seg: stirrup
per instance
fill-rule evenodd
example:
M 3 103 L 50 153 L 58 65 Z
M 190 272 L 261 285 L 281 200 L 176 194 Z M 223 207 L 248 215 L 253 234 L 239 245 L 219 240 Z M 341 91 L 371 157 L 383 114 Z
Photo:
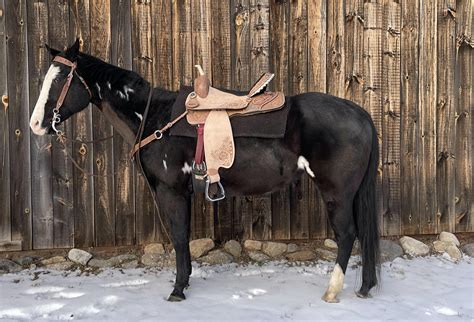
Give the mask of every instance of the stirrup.
M 220 181 L 217 182 L 220 192 L 220 197 L 219 195 L 214 199 L 212 199 L 209 195 L 209 190 L 210 182 L 209 178 L 206 179 L 205 194 L 206 200 L 213 202 L 219 201 L 225 199 L 225 192 L 223 187 Z

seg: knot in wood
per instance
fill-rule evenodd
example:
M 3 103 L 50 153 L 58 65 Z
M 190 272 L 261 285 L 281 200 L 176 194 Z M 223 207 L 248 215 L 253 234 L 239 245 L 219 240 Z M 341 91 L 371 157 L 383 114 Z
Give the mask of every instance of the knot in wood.
M 82 144 L 79 150 L 79 154 L 83 156 L 85 156 L 87 153 L 87 147 L 83 144 Z

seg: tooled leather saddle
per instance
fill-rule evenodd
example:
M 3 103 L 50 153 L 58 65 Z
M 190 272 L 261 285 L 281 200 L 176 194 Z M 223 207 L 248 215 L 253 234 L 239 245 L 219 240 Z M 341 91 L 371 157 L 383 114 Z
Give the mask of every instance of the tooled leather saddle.
M 200 66 L 196 65 L 199 71 L 199 75 L 194 81 L 194 91 L 187 96 L 185 103 L 187 113 L 186 118 L 188 123 L 196 127 L 197 131 L 197 141 L 195 157 L 193 168 L 193 180 L 195 184 L 200 181 L 205 183 L 204 188 L 206 199 L 210 201 L 217 201 L 225 198 L 225 191 L 220 181 L 219 168 L 230 168 L 234 162 L 235 154 L 234 136 L 230 118 L 234 116 L 248 116 L 280 110 L 285 104 L 285 95 L 281 92 L 272 92 L 266 91 L 266 87 L 275 75 L 267 72 L 260 78 L 246 95 L 237 95 L 222 91 L 211 86 L 209 80 Z M 211 185 L 217 186 L 216 195 L 211 197 L 208 190 Z

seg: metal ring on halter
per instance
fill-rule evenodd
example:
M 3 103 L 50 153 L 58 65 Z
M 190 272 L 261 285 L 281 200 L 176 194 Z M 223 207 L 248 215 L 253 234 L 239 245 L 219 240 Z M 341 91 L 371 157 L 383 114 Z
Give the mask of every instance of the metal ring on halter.
M 163 137 L 163 134 L 160 130 L 156 130 L 154 133 L 156 139 L 159 140 Z
M 56 124 L 59 124 L 61 120 L 60 118 L 60 114 L 56 112 L 58 109 L 54 109 L 53 111 L 54 112 L 52 120 L 52 128 L 58 136 L 64 133 L 62 131 L 57 129 L 56 126 Z

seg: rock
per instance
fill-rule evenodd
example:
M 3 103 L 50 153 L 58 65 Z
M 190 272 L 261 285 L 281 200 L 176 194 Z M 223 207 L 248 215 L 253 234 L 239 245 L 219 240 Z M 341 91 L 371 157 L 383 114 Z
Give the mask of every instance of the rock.
M 230 240 L 226 242 L 224 246 L 224 250 L 230 254 L 235 258 L 240 258 L 242 250 L 240 243 L 234 240 Z
M 18 272 L 22 270 L 22 267 L 13 261 L 4 258 L 0 258 L 0 273 L 13 273 Z
M 162 262 L 162 256 L 157 254 L 144 254 L 141 258 L 141 260 L 142 264 L 153 267 L 160 266 L 161 266 Z
M 16 263 L 22 266 L 28 266 L 32 264 L 34 260 L 34 258 L 32 257 L 23 257 L 15 260 Z
M 54 256 L 54 257 L 47 259 L 42 260 L 40 263 L 45 266 L 49 265 L 64 262 L 68 260 L 63 256 Z
M 471 244 L 467 244 L 462 247 L 463 252 L 467 255 L 471 257 L 474 257 L 474 243 L 469 243 Z
M 316 248 L 318 249 L 315 249 L 316 255 L 321 259 L 329 261 L 335 261 L 337 256 L 337 255 L 335 252 L 328 250 L 320 248 Z
M 249 250 L 248 255 L 252 260 L 260 263 L 265 262 L 271 259 L 270 258 L 268 255 L 267 255 L 259 251 L 250 251 Z
M 429 247 L 425 244 L 424 243 L 413 238 L 411 237 L 405 236 L 401 238 L 400 239 L 400 243 L 405 253 L 412 256 L 425 256 L 429 254 Z
M 124 263 L 123 265 L 122 263 L 122 268 L 128 269 L 132 269 L 137 268 L 138 264 L 138 260 L 132 260 L 132 261 Z
M 437 240 L 433 242 L 433 248 L 435 252 L 441 253 L 446 252 L 447 248 L 452 245 L 454 246 L 455 245 L 451 242 L 444 241 L 438 240 Z
M 449 232 L 441 232 L 439 236 L 439 240 L 441 241 L 448 242 L 452 242 L 455 246 L 459 247 L 460 246 L 460 242 L 459 241 L 455 235 Z
M 297 251 L 286 255 L 286 258 L 291 261 L 310 261 L 315 259 L 316 258 L 316 254 L 312 251 L 308 250 L 300 250 L 302 251 Z
M 330 239 L 325 239 L 324 242 L 324 246 L 331 249 L 338 249 L 338 245 L 337 244 L 334 240 Z
M 292 253 L 298 251 L 299 249 L 298 245 L 294 244 L 295 243 L 291 243 L 287 245 L 287 253 Z
M 204 262 L 213 265 L 226 264 L 230 263 L 234 260 L 233 259 L 232 255 L 221 250 L 213 250 L 215 251 L 210 251 L 207 255 L 200 258 L 199 260 L 200 262 Z
M 254 240 L 245 240 L 244 244 L 244 248 L 247 250 L 252 251 L 257 251 L 261 250 L 262 246 L 262 242 Z
M 274 258 L 283 255 L 287 250 L 287 246 L 285 243 L 273 242 L 264 242 L 262 246 L 262 251 L 269 256 Z
M 85 266 L 93 256 L 89 253 L 83 250 L 74 248 L 69 251 L 68 256 L 69 260 L 71 260 L 71 261 Z
M 88 262 L 88 266 L 100 268 L 113 267 L 123 266 L 124 263 L 127 263 L 138 259 L 137 258 L 136 256 L 132 254 L 123 254 L 107 259 L 99 259 L 93 258 Z
M 452 260 L 457 261 L 461 260 L 462 256 L 462 255 L 460 251 L 457 246 L 453 245 L 455 244 L 451 244 L 447 247 L 446 252 L 450 257 Z
M 392 261 L 396 258 L 402 256 L 404 253 L 402 247 L 397 243 L 393 241 L 389 240 L 382 239 L 379 246 L 380 248 L 380 254 L 382 262 Z
M 165 253 L 165 250 L 162 244 L 160 243 L 154 243 L 150 244 L 149 243 L 146 247 L 145 245 L 144 252 L 146 254 L 160 254 L 160 255 Z
M 47 265 L 46 266 L 47 269 L 58 270 L 67 270 L 71 269 L 74 265 L 74 262 L 69 261 L 65 261 L 63 262 L 55 263 Z
M 192 258 L 195 259 L 207 254 L 209 251 L 213 249 L 215 245 L 212 239 L 208 238 L 202 238 L 204 239 L 200 239 L 194 240 L 189 243 L 191 255 Z

